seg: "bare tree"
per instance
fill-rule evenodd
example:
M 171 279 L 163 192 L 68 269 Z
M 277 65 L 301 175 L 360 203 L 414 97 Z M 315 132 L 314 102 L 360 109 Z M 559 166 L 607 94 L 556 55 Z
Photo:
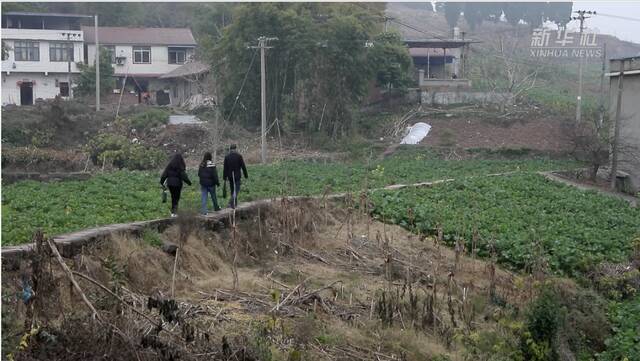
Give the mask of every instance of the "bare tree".
M 596 181 L 599 168 L 610 165 L 610 153 L 614 140 L 613 128 L 610 120 L 606 119 L 602 122 L 594 117 L 591 121 L 573 122 L 567 126 L 568 133 L 567 135 L 572 144 L 572 149 L 571 153 L 576 160 L 587 163 L 589 167 L 588 179 L 592 181 Z M 620 157 L 619 165 L 633 165 L 637 166 L 640 162 L 640 140 L 627 137 L 621 137 L 617 146 Z M 627 121 L 631 117 L 624 117 L 620 121 Z M 613 177 L 612 173 L 609 177 Z
M 608 130 L 608 124 L 598 122 L 574 122 L 568 125 L 568 138 L 572 143 L 572 149 L 571 153 L 576 160 L 589 164 L 589 180 L 596 181 L 598 171 L 602 166 L 608 164 L 610 144 Z
M 500 110 L 504 111 L 505 105 L 514 103 L 521 94 L 536 87 L 536 83 L 537 77 L 540 67 L 532 65 L 518 58 L 519 42 L 519 37 L 506 38 L 500 35 L 495 43 L 487 43 L 489 49 L 485 52 L 476 54 L 480 60 L 477 70 L 480 73 L 478 78 L 482 79 L 489 91 L 496 94 L 505 94 L 505 99 L 500 104 Z

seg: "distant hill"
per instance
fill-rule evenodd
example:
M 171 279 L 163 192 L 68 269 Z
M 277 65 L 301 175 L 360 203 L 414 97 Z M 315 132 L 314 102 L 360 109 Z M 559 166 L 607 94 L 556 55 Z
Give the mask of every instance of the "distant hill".
M 403 3 L 391 2 L 387 4 L 386 14 L 398 21 L 414 28 L 401 25 L 396 22 L 391 23 L 392 28 L 396 29 L 407 38 L 435 38 L 439 37 L 446 38 L 451 37 L 449 27 L 443 14 L 434 12 L 430 3 Z M 531 30 L 529 26 L 522 24 L 515 27 L 503 22 L 494 23 L 486 20 L 472 32 L 462 16 L 457 23 L 461 30 L 465 32 L 465 37 L 489 43 L 495 40 L 497 33 L 507 36 L 511 34 L 521 39 L 523 48 L 529 46 Z M 607 44 L 607 58 L 612 58 L 632 56 L 640 54 L 640 44 L 621 40 L 612 35 L 598 34 L 598 44 Z

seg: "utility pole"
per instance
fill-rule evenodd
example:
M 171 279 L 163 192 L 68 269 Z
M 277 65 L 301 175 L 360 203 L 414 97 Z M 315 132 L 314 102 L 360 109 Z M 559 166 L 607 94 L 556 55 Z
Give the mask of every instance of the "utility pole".
M 259 48 L 261 52 L 261 160 L 262 164 L 266 164 L 267 160 L 266 159 L 266 110 L 266 67 L 265 50 L 273 47 L 266 46 L 268 42 L 274 40 L 278 40 L 278 38 L 262 36 L 258 38 L 258 46 L 253 46 L 250 48 Z
M 98 30 L 98 17 L 97 13 L 94 17 L 94 32 L 95 36 L 96 56 L 95 66 L 96 68 L 95 75 L 96 73 L 96 112 L 100 110 L 100 52 Z
M 387 33 L 388 31 L 388 27 L 389 21 L 394 20 L 394 17 L 384 16 L 384 33 Z
M 607 61 L 606 52 L 606 42 L 603 46 L 602 65 L 601 71 L 600 88 L 600 103 L 599 107 L 600 113 L 599 126 L 602 126 L 604 123 L 605 105 L 604 84 L 606 66 L 606 59 Z
M 581 109 L 582 99 L 583 77 L 583 66 L 584 60 L 582 55 L 579 60 L 579 77 L 577 101 L 576 110 L 576 121 L 579 122 L 581 121 Z M 571 20 L 580 20 L 580 39 L 582 39 L 582 35 L 584 30 L 584 21 L 590 17 L 584 14 L 595 14 L 595 12 L 589 11 L 579 10 L 574 12 L 579 15 L 576 17 L 571 17 Z
M 66 54 L 68 66 L 67 73 L 68 98 L 72 98 L 71 74 L 71 55 L 72 57 L 74 52 L 73 43 L 70 41 L 71 33 L 66 32 L 68 33 L 62 33 L 63 37 L 64 36 L 66 35 L 66 40 L 67 40 L 64 51 Z
M 622 99 L 623 87 L 623 82 L 625 65 L 625 61 L 621 59 L 620 64 L 620 71 L 619 71 L 617 99 L 615 119 L 614 128 L 614 137 L 612 147 L 612 160 L 610 180 L 611 182 L 611 190 L 615 190 L 616 185 L 618 162 L 618 154 L 620 131 L 620 124 Z

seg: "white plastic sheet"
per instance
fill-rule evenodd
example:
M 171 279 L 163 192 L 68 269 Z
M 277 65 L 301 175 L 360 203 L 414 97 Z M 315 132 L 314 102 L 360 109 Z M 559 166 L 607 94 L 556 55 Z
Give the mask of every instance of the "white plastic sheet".
M 432 127 L 428 124 L 423 122 L 419 122 L 408 128 L 408 132 L 402 140 L 400 144 L 417 144 L 425 138 L 429 132 Z
M 170 115 L 169 120 L 169 124 L 175 125 L 184 124 L 199 124 L 203 122 L 196 117 L 197 116 L 191 115 Z

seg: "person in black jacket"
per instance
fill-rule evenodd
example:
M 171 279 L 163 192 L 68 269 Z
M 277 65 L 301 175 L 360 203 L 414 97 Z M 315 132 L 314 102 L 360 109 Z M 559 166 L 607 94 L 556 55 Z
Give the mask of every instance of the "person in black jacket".
M 212 155 L 210 152 L 206 152 L 200 165 L 198 173 L 201 189 L 201 199 L 202 209 L 201 211 L 203 215 L 207 215 L 207 208 L 208 196 L 210 193 L 215 212 L 221 209 L 218 205 L 215 188 L 220 186 L 216 167 L 212 159 Z
M 186 172 L 186 165 L 182 155 L 178 153 L 179 154 L 174 155 L 162 174 L 160 179 L 160 183 L 164 188 L 166 180 L 166 185 L 169 189 L 171 196 L 172 203 L 171 210 L 171 217 L 177 217 L 178 203 L 179 203 L 182 186 L 184 182 L 191 186 L 191 183 Z
M 231 144 L 229 154 L 226 155 L 224 159 L 223 170 L 223 181 L 229 181 L 231 197 L 229 203 L 229 208 L 236 208 L 238 195 L 240 190 L 241 180 L 241 170 L 246 180 L 248 177 L 247 170 L 243 158 L 236 150 L 237 148 L 235 144 Z

